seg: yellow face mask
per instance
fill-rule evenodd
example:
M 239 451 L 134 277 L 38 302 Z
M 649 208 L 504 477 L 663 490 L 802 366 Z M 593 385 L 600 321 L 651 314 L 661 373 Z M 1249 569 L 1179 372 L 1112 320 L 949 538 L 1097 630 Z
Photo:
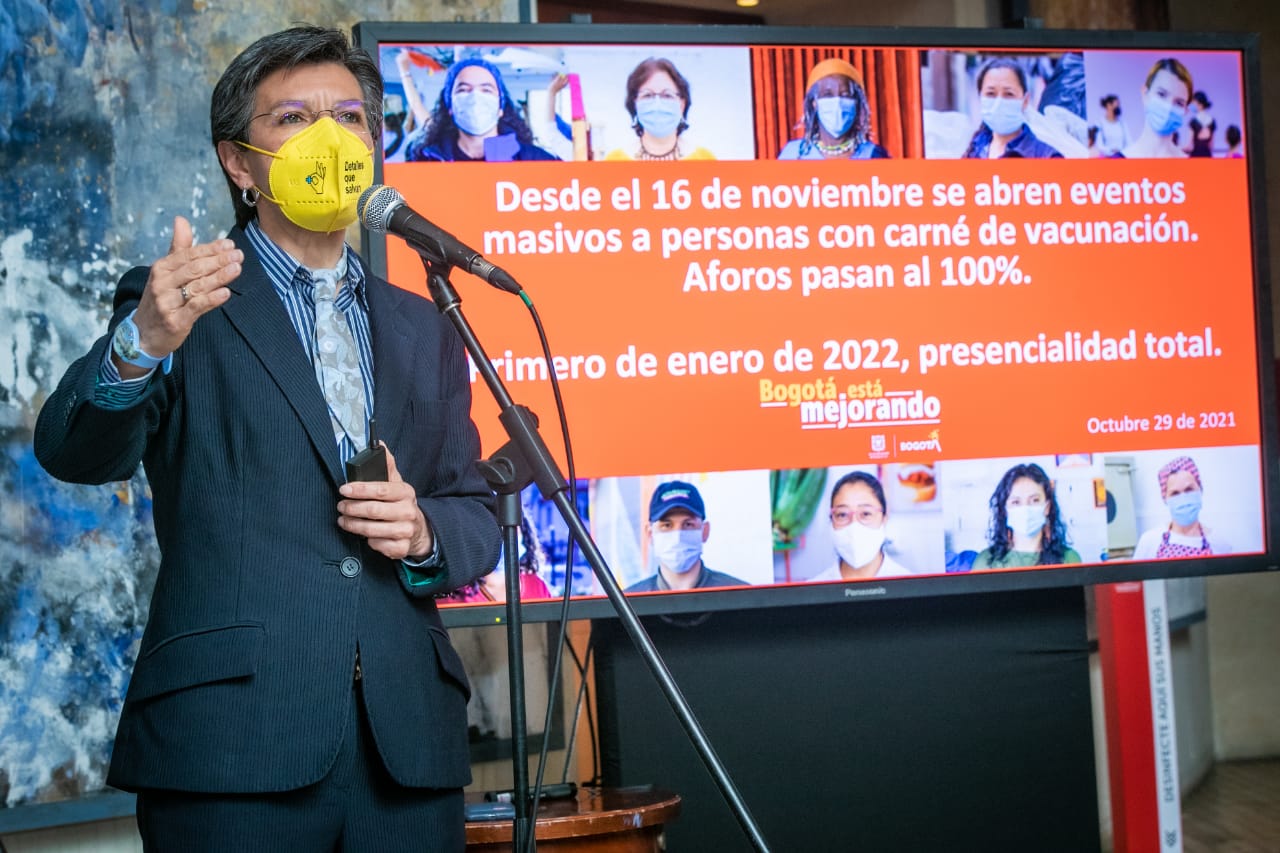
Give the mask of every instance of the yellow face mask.
M 259 187 L 255 187 L 265 198 L 279 206 L 286 218 L 303 229 L 325 233 L 345 228 L 357 220 L 357 203 L 361 195 L 373 182 L 372 154 L 364 141 L 326 115 L 285 141 L 275 153 L 238 141 L 242 147 L 274 158 L 269 171 L 270 195 Z

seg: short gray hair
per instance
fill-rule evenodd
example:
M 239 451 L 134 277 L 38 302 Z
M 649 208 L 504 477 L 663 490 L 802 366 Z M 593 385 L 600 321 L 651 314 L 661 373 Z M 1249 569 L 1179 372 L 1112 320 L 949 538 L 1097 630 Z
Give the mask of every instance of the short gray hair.
M 310 26 L 299 26 L 260 38 L 238 55 L 225 70 L 215 87 L 211 98 L 210 119 L 212 141 L 215 149 L 221 141 L 247 141 L 258 87 L 264 79 L 279 70 L 324 63 L 339 63 L 354 75 L 361 87 L 371 134 L 375 140 L 381 136 L 383 87 L 379 67 L 366 51 L 353 46 L 342 30 Z M 243 202 L 240 189 L 223 168 L 230 191 L 238 225 L 244 226 L 256 216 L 256 210 Z

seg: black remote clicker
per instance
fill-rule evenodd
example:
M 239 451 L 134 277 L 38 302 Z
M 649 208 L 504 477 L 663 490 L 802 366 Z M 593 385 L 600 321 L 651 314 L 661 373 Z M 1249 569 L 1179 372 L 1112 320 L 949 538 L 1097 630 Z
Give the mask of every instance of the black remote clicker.
M 387 456 L 385 446 L 378 441 L 376 435 L 376 420 L 369 419 L 369 446 L 346 461 L 346 473 L 348 482 L 361 481 L 388 481 Z

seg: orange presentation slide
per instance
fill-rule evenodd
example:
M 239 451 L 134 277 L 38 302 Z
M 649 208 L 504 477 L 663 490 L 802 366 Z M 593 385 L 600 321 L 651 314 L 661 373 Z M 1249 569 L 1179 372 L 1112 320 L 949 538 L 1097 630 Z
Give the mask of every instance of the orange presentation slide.
M 408 204 L 515 276 L 539 309 L 556 358 L 543 362 L 531 319 L 519 300 L 455 272 L 463 308 L 512 394 L 549 423 L 554 413 L 546 372 L 561 379 L 581 477 L 623 476 L 678 470 L 780 469 L 827 465 L 1259 444 L 1260 433 L 1247 172 L 1244 160 L 892 160 L 809 163 L 768 161 L 644 163 L 386 164 L 384 181 L 402 191 Z M 426 292 L 421 262 L 403 242 L 388 239 L 389 278 L 401 286 Z M 504 441 L 489 394 L 473 371 L 476 421 L 488 452 Z

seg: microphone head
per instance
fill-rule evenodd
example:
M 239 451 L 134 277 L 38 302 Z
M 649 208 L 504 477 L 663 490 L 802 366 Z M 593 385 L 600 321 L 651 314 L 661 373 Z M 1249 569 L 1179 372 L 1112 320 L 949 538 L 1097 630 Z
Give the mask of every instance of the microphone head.
M 385 233 L 388 229 L 390 213 L 405 202 L 396 188 L 384 185 L 372 185 L 362 193 L 357 204 L 358 217 L 363 226 L 369 230 L 378 233 Z

